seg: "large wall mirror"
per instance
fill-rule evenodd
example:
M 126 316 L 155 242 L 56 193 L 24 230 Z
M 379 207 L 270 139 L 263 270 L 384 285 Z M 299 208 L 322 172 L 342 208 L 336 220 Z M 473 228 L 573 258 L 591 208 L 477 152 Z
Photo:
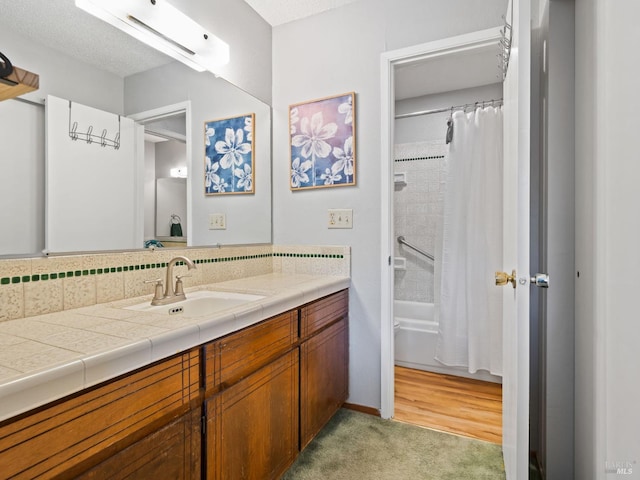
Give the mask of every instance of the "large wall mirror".
M 75 7 L 74 0 L 23 0 L 3 3 L 0 19 L 0 50 L 17 66 L 40 75 L 40 89 L 14 99 L 0 101 L 0 218 L 4 233 L 0 237 L 0 256 L 40 256 L 44 249 L 54 253 L 135 249 L 159 243 L 166 247 L 264 243 L 271 243 L 271 107 L 211 72 L 198 72 L 154 50 Z M 254 114 L 251 128 L 253 156 L 253 192 L 235 195 L 205 194 L 205 125 L 213 121 Z M 105 116 L 101 126 L 99 116 L 90 121 L 94 133 L 107 130 L 107 138 L 113 137 L 115 129 L 121 129 L 121 154 L 126 136 L 134 152 L 131 159 L 112 160 L 107 147 L 72 139 L 68 132 L 85 109 Z M 211 222 L 222 215 L 225 220 L 223 229 Z M 88 129 L 78 120 L 78 133 Z M 126 240 L 114 242 L 116 232 Z M 58 104 L 58 116 L 51 115 Z

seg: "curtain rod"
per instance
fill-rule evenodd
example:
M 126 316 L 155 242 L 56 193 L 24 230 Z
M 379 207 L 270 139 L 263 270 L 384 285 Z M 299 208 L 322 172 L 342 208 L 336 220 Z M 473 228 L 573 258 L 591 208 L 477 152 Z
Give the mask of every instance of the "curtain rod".
M 470 107 L 490 105 L 500 105 L 503 103 L 503 99 L 499 99 L 493 100 L 482 101 L 444 108 L 434 109 L 401 114 L 396 115 L 395 119 L 407 118 L 412 117 L 433 114 L 439 113 L 450 112 L 454 110 L 465 110 Z

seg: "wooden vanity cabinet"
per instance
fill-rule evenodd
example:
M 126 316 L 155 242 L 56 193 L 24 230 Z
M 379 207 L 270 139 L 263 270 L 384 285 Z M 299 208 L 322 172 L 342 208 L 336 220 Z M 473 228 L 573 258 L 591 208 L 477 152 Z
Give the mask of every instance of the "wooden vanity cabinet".
M 305 306 L 301 309 L 300 324 L 301 337 L 300 350 L 300 444 L 302 449 L 308 444 L 344 403 L 348 397 L 348 291 L 344 290 Z
M 206 476 L 208 480 L 234 480 L 238 479 L 263 480 L 279 478 L 294 461 L 299 451 L 306 446 L 348 398 L 348 290 L 344 290 L 215 341 L 204 347 L 205 354 Z
M 189 465 L 198 463 L 200 438 L 194 429 L 188 425 L 194 410 L 200 415 L 201 398 L 199 376 L 200 372 L 199 349 L 192 350 L 157 363 L 0 424 L 0 470 L 3 478 L 29 479 L 36 478 L 75 478 L 89 470 L 87 478 L 151 478 L 134 474 L 175 469 L 172 459 L 182 457 L 186 465 L 182 475 L 173 478 L 198 478 Z M 119 469 L 109 459 L 115 455 L 125 460 L 134 473 L 129 476 L 113 476 L 112 472 Z M 154 443 L 163 447 L 163 454 L 154 459 L 148 454 Z
M 0 477 L 16 479 L 149 479 L 266 480 L 279 478 L 293 462 L 298 454 L 346 400 L 348 385 L 348 290 L 344 290 L 203 345 L 0 423 Z
M 297 348 L 298 336 L 298 310 L 293 310 L 219 339 L 204 347 L 205 356 L 206 468 L 206 478 L 223 480 L 244 479 L 266 480 L 279 478 L 298 455 L 299 355 Z

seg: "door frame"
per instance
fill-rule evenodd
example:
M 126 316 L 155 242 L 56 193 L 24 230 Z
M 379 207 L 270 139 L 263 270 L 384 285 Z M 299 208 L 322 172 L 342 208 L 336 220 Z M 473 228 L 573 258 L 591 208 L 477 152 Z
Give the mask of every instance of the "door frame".
M 191 101 L 184 101 L 133 114 L 127 116 L 140 124 L 148 122 L 185 113 L 185 138 L 187 170 L 188 174 L 186 187 L 187 189 L 187 218 L 188 218 L 186 235 L 187 239 L 187 246 L 191 246 L 193 240 L 193 236 L 192 232 L 193 228 L 192 196 L 191 177 L 193 171 L 192 138 Z M 144 147 L 137 152 L 139 159 L 138 163 L 140 170 L 141 185 L 139 199 L 139 209 L 143 212 L 144 172 Z M 141 142 L 143 147 L 144 141 L 142 137 Z
M 394 335 L 393 322 L 394 276 L 393 259 L 394 255 L 393 186 L 393 160 L 395 103 L 394 70 L 395 66 L 453 54 L 458 54 L 497 44 L 501 37 L 500 28 L 496 27 L 387 52 L 381 54 L 381 209 L 381 306 L 381 417 L 387 419 L 394 416 Z

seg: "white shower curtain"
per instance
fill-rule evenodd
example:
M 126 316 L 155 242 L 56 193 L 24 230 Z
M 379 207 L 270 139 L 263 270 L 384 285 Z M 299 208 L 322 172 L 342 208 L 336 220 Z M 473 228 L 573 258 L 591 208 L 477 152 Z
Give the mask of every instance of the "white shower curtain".
M 502 265 L 502 161 L 502 107 L 479 108 L 470 113 L 459 111 L 453 114 L 454 131 L 447 162 L 447 174 L 442 232 L 442 253 L 436 259 L 436 280 L 440 291 L 436 298 L 436 315 L 439 322 L 439 336 L 435 359 L 446 365 L 467 367 L 470 373 L 485 369 L 495 375 L 502 375 L 502 291 L 495 286 L 494 271 Z

